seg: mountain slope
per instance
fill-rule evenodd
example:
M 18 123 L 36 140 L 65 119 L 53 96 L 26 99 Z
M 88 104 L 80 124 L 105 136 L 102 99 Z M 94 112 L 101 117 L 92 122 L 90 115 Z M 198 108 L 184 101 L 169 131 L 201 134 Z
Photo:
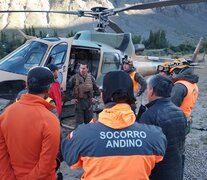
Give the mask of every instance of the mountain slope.
M 147 39 L 150 30 L 156 31 L 162 29 L 166 31 L 167 38 L 169 39 L 170 43 L 175 44 L 186 42 L 193 44 L 202 36 L 207 37 L 207 24 L 206 20 L 207 12 L 207 3 L 196 4 L 181 6 L 177 6 L 155 9 L 151 10 L 133 11 L 123 12 L 111 18 L 114 21 L 126 32 L 131 32 L 134 34 L 141 35 Z M 58 34 L 64 36 L 71 30 L 76 31 L 86 29 L 93 29 L 93 19 L 83 17 L 81 18 L 73 15 L 51 14 L 47 15 L 46 13 L 10 13 L 8 14 L 0 14 L 0 29 L 4 30 L 7 29 L 14 29 L 17 27 L 21 28 L 34 26 L 34 27 L 43 29 L 52 32 L 51 29 L 59 29 Z M 23 0 L 0 0 L 0 10 L 25 10 L 23 9 L 31 10 L 66 10 L 64 11 L 88 10 L 92 7 L 97 6 L 101 6 L 111 8 L 122 7 L 140 2 L 145 3 L 158 0 L 138 0 L 140 1 L 132 0 L 129 1 L 125 0 L 120 1 L 118 0 L 55 0 L 37 0 L 33 1 Z

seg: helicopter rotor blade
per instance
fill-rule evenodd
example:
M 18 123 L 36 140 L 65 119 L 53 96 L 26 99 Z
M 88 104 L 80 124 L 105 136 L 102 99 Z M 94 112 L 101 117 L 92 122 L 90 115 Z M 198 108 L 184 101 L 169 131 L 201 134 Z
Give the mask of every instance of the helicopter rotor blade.
M 156 8 L 169 6 L 178 5 L 187 4 L 196 3 L 207 2 L 207 0 L 168 0 L 166 1 L 162 1 L 147 3 L 131 5 L 132 6 L 124 7 L 120 8 L 110 9 L 111 10 L 115 13 L 114 14 L 125 11 L 132 10 L 140 10 Z
M 114 22 L 110 20 L 108 20 L 108 26 L 117 33 L 124 33 L 124 31 Z
M 90 11 L 85 11 L 81 10 L 77 11 L 66 11 L 60 10 L 62 11 L 56 11 L 32 10 L 0 10 L 0 13 L 48 13 L 46 14 L 52 13 L 61 14 L 76 15 L 79 17 L 88 17 L 93 18 L 100 21 L 105 22 L 106 26 L 104 26 L 104 30 L 107 25 L 109 25 L 115 32 L 120 33 L 122 33 L 123 32 L 120 27 L 110 20 L 107 18 L 114 15 L 117 13 L 125 11 L 134 10 L 140 10 L 157 8 L 169 6 L 187 4 L 196 3 L 207 2 L 207 0 L 162 0 L 164 1 L 160 1 L 148 3 L 136 4 L 128 6 L 129 7 L 115 8 L 109 9 L 101 7 L 95 7 Z
M 85 11 L 52 11 L 36 10 L 5 10 L 7 11 L 3 10 L 0 10 L 0 13 L 49 13 L 64 14 L 68 14 L 75 15 L 80 16 L 78 17 L 84 16 Z

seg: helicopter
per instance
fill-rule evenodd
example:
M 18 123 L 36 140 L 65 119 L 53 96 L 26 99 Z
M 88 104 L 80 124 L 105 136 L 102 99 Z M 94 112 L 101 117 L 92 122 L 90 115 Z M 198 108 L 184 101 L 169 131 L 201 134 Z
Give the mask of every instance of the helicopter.
M 124 33 L 118 25 L 108 18 L 124 11 L 149 9 L 177 5 L 193 3 L 207 2 L 207 0 L 168 0 L 166 1 L 162 1 L 140 4 L 131 5 L 127 7 L 109 9 L 104 7 L 95 7 L 88 11 L 52 11 L 30 10 L 12 10 L 0 11 L 0 13 L 24 13 L 28 12 L 41 13 L 52 13 L 76 15 L 76 16 L 93 18 L 97 20 L 98 24 L 94 31 L 85 30 L 77 32 L 73 37 L 69 38 L 53 37 L 39 38 L 27 35 L 20 31 L 27 41 L 21 46 L 5 57 L 0 62 L 0 110 L 13 101 L 18 93 L 26 87 L 26 79 L 28 71 L 34 66 L 45 66 L 51 63 L 56 64 L 59 68 L 59 73 L 58 77 L 63 93 L 67 94 L 67 85 L 71 76 L 78 72 L 80 63 L 83 62 L 88 64 L 91 73 L 95 78 L 98 85 L 101 85 L 103 77 L 107 72 L 112 71 L 120 70 L 121 68 L 123 57 L 126 55 L 131 57 L 134 61 L 133 63 L 138 72 L 144 76 L 152 75 L 157 73 L 157 66 L 162 62 L 156 61 L 147 61 L 144 57 L 136 56 L 135 51 L 143 50 L 143 46 L 134 47 L 130 33 Z M 106 33 L 105 30 L 108 25 L 116 33 Z

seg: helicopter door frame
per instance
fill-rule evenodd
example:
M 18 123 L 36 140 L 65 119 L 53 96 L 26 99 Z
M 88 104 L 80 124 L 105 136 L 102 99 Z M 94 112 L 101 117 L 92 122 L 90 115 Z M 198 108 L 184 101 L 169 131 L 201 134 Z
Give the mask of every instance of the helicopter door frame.
M 58 80 L 60 83 L 61 87 L 63 91 L 66 91 L 67 78 L 68 68 L 67 69 L 69 62 L 70 52 L 71 50 L 72 40 L 68 39 L 69 40 L 65 40 L 53 45 L 50 49 L 46 58 L 44 59 L 46 59 L 44 63 L 44 66 L 46 66 L 50 63 L 48 63 L 52 50 L 57 46 L 61 44 L 66 43 L 67 45 L 67 49 L 65 55 L 63 64 L 57 64 L 58 68 L 59 66 L 58 76 Z
M 115 51 L 111 51 L 110 52 L 108 48 L 101 48 L 100 61 L 98 72 L 97 78 L 96 80 L 98 85 L 101 86 L 103 81 L 103 78 L 106 73 L 110 71 L 114 71 L 121 70 L 122 56 L 122 52 L 118 50 L 116 50 L 112 48 L 112 50 L 113 50 Z M 118 67 L 110 69 L 110 67 L 104 67 L 107 64 L 115 65 Z M 112 57 L 112 55 L 115 59 L 116 57 L 116 61 L 114 58 L 115 61 L 110 61 L 110 60 Z M 110 55 L 111 57 L 106 58 L 106 54 Z M 108 71 L 105 71 L 106 69 Z M 105 70 L 103 69 L 105 68 Z
M 74 61 L 75 66 L 73 72 L 74 70 L 76 74 L 79 70 L 79 63 L 85 61 L 88 65 L 90 73 L 94 76 L 95 80 L 97 77 L 100 64 L 101 51 L 100 48 L 94 47 L 86 47 L 73 45 L 71 48 L 71 55 L 70 59 L 73 59 Z M 87 57 L 83 55 L 85 52 L 88 56 Z M 95 55 L 98 55 L 96 58 Z M 82 58 L 81 55 L 82 54 Z M 70 63 L 72 63 L 71 61 Z M 84 56 L 84 59 L 83 57 Z

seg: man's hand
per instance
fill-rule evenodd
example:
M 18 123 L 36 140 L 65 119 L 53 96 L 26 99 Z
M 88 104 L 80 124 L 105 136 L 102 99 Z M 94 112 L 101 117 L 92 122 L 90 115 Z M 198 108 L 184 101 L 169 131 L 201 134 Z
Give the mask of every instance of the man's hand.
M 76 99 L 72 99 L 71 102 L 75 104 L 79 103 L 78 102 L 78 100 Z
M 91 102 L 94 103 L 98 102 L 97 101 L 97 99 L 93 98 L 91 98 Z

